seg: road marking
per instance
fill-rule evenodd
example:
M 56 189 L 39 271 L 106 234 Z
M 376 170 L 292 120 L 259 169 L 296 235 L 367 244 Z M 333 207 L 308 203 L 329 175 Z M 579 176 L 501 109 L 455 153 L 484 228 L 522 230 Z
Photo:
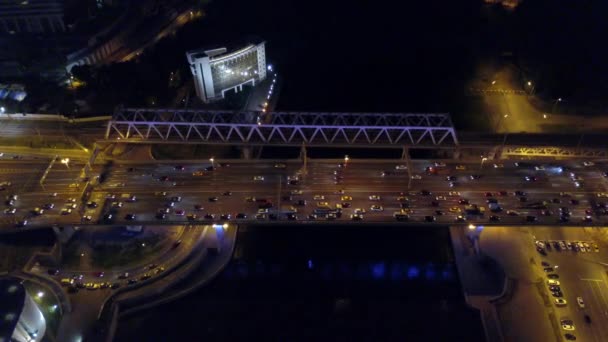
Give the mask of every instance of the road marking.
M 581 278 L 579 279 L 583 281 L 598 282 L 602 282 L 604 281 L 600 279 L 586 278 Z

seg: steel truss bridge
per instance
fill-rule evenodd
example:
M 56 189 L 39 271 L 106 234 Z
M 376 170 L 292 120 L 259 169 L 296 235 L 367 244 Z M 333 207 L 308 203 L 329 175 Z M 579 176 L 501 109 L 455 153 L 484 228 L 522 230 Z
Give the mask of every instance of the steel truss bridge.
M 140 109 L 119 109 L 109 121 L 105 137 L 106 141 L 117 141 L 137 143 L 179 143 L 249 145 L 314 146 L 335 146 L 387 147 L 412 146 L 423 148 L 456 147 L 459 143 L 449 114 L 356 113 L 273 112 L 269 114 L 257 112 L 192 110 L 180 109 Z

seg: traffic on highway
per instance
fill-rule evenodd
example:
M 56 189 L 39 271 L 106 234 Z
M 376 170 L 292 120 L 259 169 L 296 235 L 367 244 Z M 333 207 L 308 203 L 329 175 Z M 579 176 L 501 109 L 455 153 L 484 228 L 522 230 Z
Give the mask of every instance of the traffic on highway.
M 259 162 L 211 163 L 172 165 L 158 163 L 140 164 L 119 164 L 94 168 L 91 178 L 81 181 L 78 165 L 67 168 L 56 166 L 50 171 L 43 189 L 37 182 L 35 173 L 29 180 L 20 173 L 2 173 L 2 189 L 5 194 L 4 222 L 20 227 L 39 226 L 54 224 L 146 224 L 152 222 L 218 223 L 232 221 L 243 222 L 302 221 L 307 222 L 328 221 L 343 222 L 347 221 L 440 223 L 561 224 L 592 225 L 604 222 L 608 211 L 608 196 L 605 185 L 608 167 L 590 162 L 502 161 L 498 163 L 450 163 L 426 161 L 412 161 L 408 167 L 405 163 L 382 161 L 361 163 L 345 162 L 311 161 L 304 170 L 301 163 Z

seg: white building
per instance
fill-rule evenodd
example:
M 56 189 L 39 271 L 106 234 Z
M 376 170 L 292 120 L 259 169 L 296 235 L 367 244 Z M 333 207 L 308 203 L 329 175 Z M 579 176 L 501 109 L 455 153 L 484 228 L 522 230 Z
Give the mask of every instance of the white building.
M 0 278 L 0 314 L 0 342 L 38 342 L 42 340 L 45 334 L 46 324 L 44 317 L 37 305 L 29 294 L 25 290 L 19 279 L 13 278 Z
M 0 35 L 5 34 L 32 33 L 57 33 L 67 31 L 63 20 L 64 10 L 64 5 L 63 0 L 0 0 Z
M 265 42 L 261 42 L 257 44 L 250 44 L 240 49 L 230 52 L 225 47 L 214 49 L 203 49 L 192 51 L 186 53 L 192 74 L 194 78 L 195 87 L 197 96 L 205 103 L 224 98 L 226 91 L 234 90 L 237 91 L 242 90 L 243 85 L 250 84 L 254 86 L 266 78 L 266 69 Z

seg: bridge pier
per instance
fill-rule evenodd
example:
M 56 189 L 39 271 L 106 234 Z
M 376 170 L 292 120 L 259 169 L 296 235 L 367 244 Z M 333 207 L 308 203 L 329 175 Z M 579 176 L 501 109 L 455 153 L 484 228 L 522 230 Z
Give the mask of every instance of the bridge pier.
M 242 159 L 247 160 L 251 160 L 252 158 L 252 148 L 250 147 L 242 147 L 241 150 Z
M 453 158 L 453 159 L 458 160 L 460 159 L 461 155 L 461 151 L 459 147 L 456 147 L 454 151 Z
M 304 143 L 301 145 L 300 154 L 300 158 L 302 161 L 302 167 L 300 171 L 300 172 L 302 175 L 306 175 L 307 173 L 307 160 L 308 160 L 307 156 L 307 152 L 305 144 Z

